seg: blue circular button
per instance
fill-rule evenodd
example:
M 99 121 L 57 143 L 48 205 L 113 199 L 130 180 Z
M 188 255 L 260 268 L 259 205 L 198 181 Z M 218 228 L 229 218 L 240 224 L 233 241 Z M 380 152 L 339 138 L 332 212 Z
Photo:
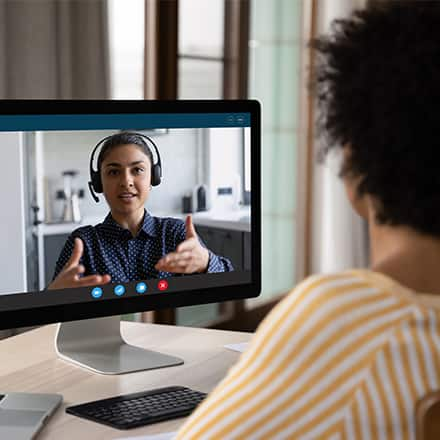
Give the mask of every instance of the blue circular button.
M 101 288 L 99 287 L 94 287 L 91 292 L 91 296 L 96 299 L 100 298 L 102 296 L 103 292 Z
M 120 296 L 122 296 L 125 292 L 125 288 L 124 286 L 119 284 L 114 287 L 114 291 L 115 295 Z
M 146 292 L 147 291 L 147 287 L 146 283 L 142 282 L 138 282 L 140 283 L 137 283 L 136 288 L 137 293 L 142 294 Z

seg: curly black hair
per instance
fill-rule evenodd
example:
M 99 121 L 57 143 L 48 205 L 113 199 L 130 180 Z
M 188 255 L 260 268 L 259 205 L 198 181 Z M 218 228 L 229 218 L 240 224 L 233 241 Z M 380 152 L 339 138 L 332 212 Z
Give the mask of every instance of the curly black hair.
M 325 134 L 326 144 L 324 154 L 335 147 L 349 146 L 350 152 L 341 169 L 341 175 L 359 177 L 358 195 L 371 194 L 377 202 L 377 223 L 408 226 L 421 233 L 440 237 L 440 1 L 394 0 L 353 12 L 350 18 L 333 21 L 330 35 L 313 40 L 312 46 L 317 52 L 317 64 L 313 84 L 318 104 L 318 120 L 320 131 Z

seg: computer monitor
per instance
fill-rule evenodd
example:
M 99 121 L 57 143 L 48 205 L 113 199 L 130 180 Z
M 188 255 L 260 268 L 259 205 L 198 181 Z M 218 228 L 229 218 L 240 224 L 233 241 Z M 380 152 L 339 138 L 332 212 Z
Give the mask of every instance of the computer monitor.
M 119 315 L 137 312 L 256 297 L 261 290 L 260 157 L 260 105 L 252 100 L 221 101 L 4 101 L 0 102 L 0 143 L 2 150 L 2 166 L 0 192 L 2 203 L 0 238 L 1 248 L 0 329 L 59 322 L 55 348 L 61 357 L 102 373 L 121 373 L 183 363 L 181 359 L 128 345 L 121 337 Z

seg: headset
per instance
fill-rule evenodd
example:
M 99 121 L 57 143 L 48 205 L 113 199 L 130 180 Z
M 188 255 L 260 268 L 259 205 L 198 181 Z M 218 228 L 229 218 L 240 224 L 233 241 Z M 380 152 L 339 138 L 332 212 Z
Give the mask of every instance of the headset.
M 92 196 L 96 203 L 98 203 L 99 199 L 95 193 L 103 193 L 103 187 L 99 168 L 96 170 L 93 169 L 93 163 L 96 151 L 106 141 L 115 135 L 111 135 L 106 137 L 99 141 L 93 149 L 91 155 L 89 167 L 90 173 L 90 181 L 87 183 Z M 157 186 L 161 183 L 162 175 L 161 157 L 157 146 L 151 138 L 143 134 L 134 132 L 123 132 L 124 134 L 137 136 L 143 139 L 147 143 L 147 148 L 151 149 L 148 144 L 152 145 L 156 153 L 157 159 L 156 163 L 151 164 L 151 186 Z

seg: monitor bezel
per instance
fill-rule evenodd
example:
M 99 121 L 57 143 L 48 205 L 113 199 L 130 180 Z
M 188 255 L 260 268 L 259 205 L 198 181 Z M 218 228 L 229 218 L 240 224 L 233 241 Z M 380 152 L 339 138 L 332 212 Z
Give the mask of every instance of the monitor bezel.
M 5 329 L 118 315 L 171 308 L 243 299 L 257 297 L 261 291 L 261 113 L 259 101 L 253 100 L 180 100 L 176 101 L 108 100 L 0 100 L 0 115 L 40 115 L 63 114 L 107 114 L 154 113 L 225 113 L 246 112 L 251 114 L 251 274 L 252 283 L 175 292 L 170 292 L 165 295 L 148 295 L 110 299 L 94 302 L 86 301 L 79 303 L 46 306 L 0 311 L 0 329 Z

